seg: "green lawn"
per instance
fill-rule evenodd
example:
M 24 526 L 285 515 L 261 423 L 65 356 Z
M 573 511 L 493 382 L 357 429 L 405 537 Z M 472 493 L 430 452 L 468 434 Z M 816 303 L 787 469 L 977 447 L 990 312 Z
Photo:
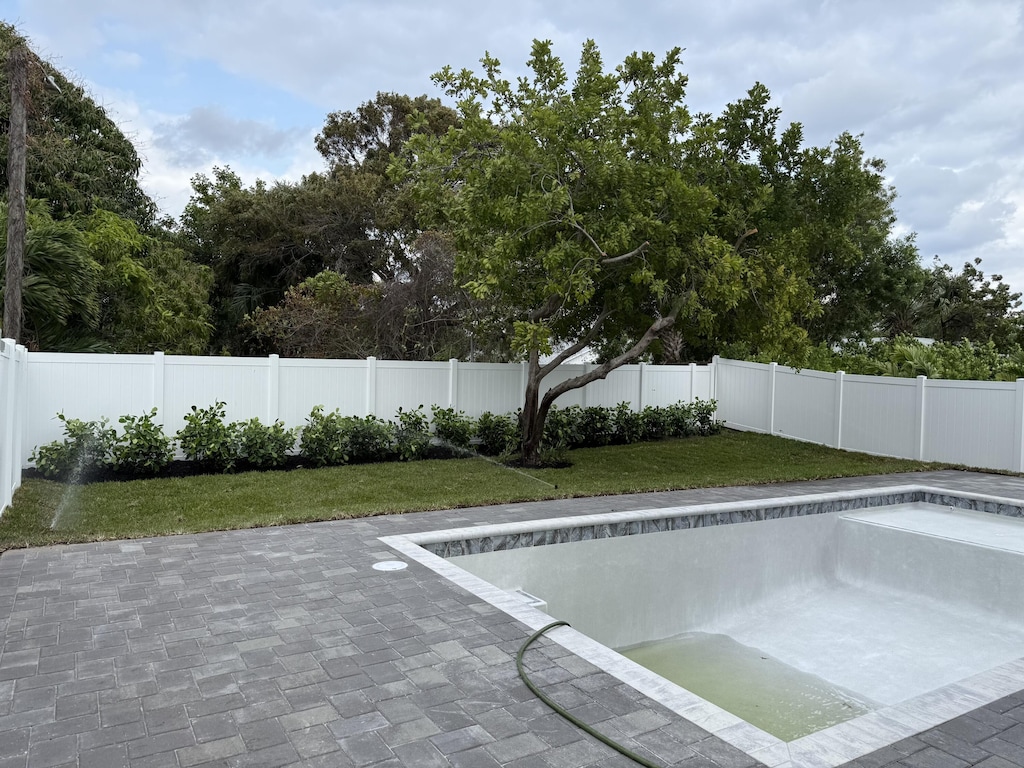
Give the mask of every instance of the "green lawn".
M 566 469 L 512 470 L 481 458 L 363 465 L 332 468 L 109 483 L 73 486 L 35 479 L 26 480 L 15 496 L 13 506 L 0 519 L 0 550 L 17 547 L 229 529 L 532 500 L 746 484 L 756 484 L 933 469 L 938 465 L 852 453 L 769 436 L 727 431 L 715 436 L 572 451 L 567 456 L 574 464 Z

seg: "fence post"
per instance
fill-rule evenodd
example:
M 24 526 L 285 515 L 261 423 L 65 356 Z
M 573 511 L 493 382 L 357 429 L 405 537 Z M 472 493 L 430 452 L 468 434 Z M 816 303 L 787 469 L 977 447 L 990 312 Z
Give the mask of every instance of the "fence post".
M 925 429 L 925 414 L 927 377 L 922 375 L 917 377 L 917 407 L 915 417 L 915 428 L 917 440 L 915 450 L 915 460 L 924 461 Z
M 26 458 L 24 454 L 24 437 L 27 426 L 26 417 L 27 403 L 29 354 L 26 347 L 15 345 L 14 350 L 14 358 L 17 363 L 14 370 L 15 380 L 14 385 L 18 400 L 15 416 L 15 431 L 12 457 L 14 461 L 12 468 L 14 473 L 12 481 L 12 491 L 20 487 L 21 483 L 23 465 Z
M 1017 378 L 1015 384 L 1015 395 L 1014 434 L 1012 463 L 1009 469 L 1016 472 L 1024 472 L 1024 378 Z
M 834 447 L 838 449 L 842 447 L 842 422 L 843 400 L 843 393 L 845 372 L 839 369 L 835 374 L 834 422 Z
M 635 409 L 638 412 L 642 411 L 644 400 L 644 377 L 645 363 L 641 361 L 639 364 L 638 373 L 638 392 L 637 403 Z
M 716 414 L 717 416 L 718 396 L 717 387 L 720 356 L 714 355 L 709 366 L 709 395 L 710 399 L 715 401 L 716 405 Z
M 164 352 L 156 350 L 153 354 L 152 407 L 156 409 L 159 417 L 166 418 L 164 406 L 165 370 L 164 372 L 165 359 Z
M 377 364 L 377 360 L 373 355 L 366 359 L 367 368 L 366 375 L 366 387 L 365 416 L 372 416 L 376 415 Z
M 455 358 L 449 358 L 449 374 L 448 397 L 448 407 L 458 412 L 458 383 L 459 361 Z
M 689 396 L 688 403 L 692 404 L 695 398 L 695 387 L 696 369 L 697 367 L 695 362 L 691 362 L 688 367 L 689 373 Z
M 580 389 L 581 407 L 586 408 L 588 404 L 588 387 L 585 386 Z M 583 370 L 584 374 L 588 373 L 592 367 L 590 363 L 584 362 L 583 365 Z
M 0 516 L 12 500 L 14 472 L 14 426 L 11 419 L 13 409 L 7 405 L 12 400 L 16 385 L 16 350 L 13 340 L 0 339 L 0 413 L 4 417 L 0 423 Z M 20 462 L 19 455 L 16 460 Z
M 520 390 L 520 401 L 522 402 L 525 397 L 528 379 L 528 362 L 523 360 L 520 364 L 521 389 Z
M 268 367 L 267 406 L 267 424 L 273 424 L 278 420 L 279 416 L 280 388 L 280 359 L 278 354 L 271 354 L 269 357 Z
M 775 433 L 775 411 L 776 389 L 776 375 L 778 365 L 776 361 L 769 364 L 769 424 L 768 433 L 774 435 Z

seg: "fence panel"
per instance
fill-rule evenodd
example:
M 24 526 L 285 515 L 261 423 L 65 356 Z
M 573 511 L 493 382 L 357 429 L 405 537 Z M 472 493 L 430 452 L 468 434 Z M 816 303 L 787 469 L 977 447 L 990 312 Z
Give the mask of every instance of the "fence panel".
M 908 458 L 916 458 L 919 446 L 917 430 L 918 418 L 918 380 L 860 375 L 847 375 L 845 379 L 842 421 L 842 447 L 850 450 Z
M 425 413 L 429 416 L 431 404 L 448 405 L 450 381 L 450 362 L 385 361 L 380 359 L 376 366 L 375 414 L 386 420 L 394 420 L 399 407 L 408 412 L 423 404 Z
M 63 438 L 62 423 L 55 417 L 59 411 L 71 418 L 91 421 L 107 418 L 116 425 L 117 417 L 127 414 L 141 414 L 158 405 L 154 402 L 154 357 L 150 355 L 84 355 L 34 352 L 29 354 L 26 369 L 27 387 L 21 401 L 25 416 L 24 440 L 28 453 L 36 446 Z M 161 409 L 158 417 L 162 422 L 167 414 Z
M 641 378 L 650 366 L 627 365 L 614 370 L 604 380 L 600 379 L 590 383 L 584 388 L 567 393 L 555 401 L 561 408 L 575 400 L 582 405 L 591 406 L 614 407 L 623 402 L 631 403 L 635 410 L 638 405 L 646 405 L 641 396 Z M 596 366 L 574 366 L 573 375 L 581 375 Z
M 253 418 L 266 419 L 268 396 L 268 369 L 271 362 L 266 358 L 176 357 L 166 357 L 164 368 L 162 420 L 166 431 L 173 434 L 184 426 L 184 417 L 192 407 L 206 408 L 219 401 L 225 403 L 226 421 L 245 420 Z
M 477 418 L 487 411 L 497 414 L 511 413 L 522 406 L 524 393 L 524 366 L 520 364 L 492 363 L 466 363 L 460 362 L 457 366 L 456 382 L 457 396 L 454 406 L 456 410 L 464 411 L 468 417 Z
M 280 359 L 279 366 L 278 395 L 276 399 L 277 418 L 290 427 L 303 425 L 312 410 L 318 404 L 327 412 L 337 410 L 346 415 L 363 415 L 367 401 L 367 360 L 334 360 Z
M 796 371 L 790 368 L 777 367 L 776 376 L 776 400 L 774 408 L 774 434 L 827 445 L 834 445 L 834 426 L 836 403 L 836 378 L 834 374 L 809 370 Z
M 1015 427 L 1013 416 L 1015 411 L 1016 384 L 1003 382 L 948 381 L 929 381 L 926 388 L 924 418 L 924 460 L 951 462 L 997 469 L 1013 470 Z
M 771 390 L 772 366 L 731 360 L 716 360 L 715 373 L 715 398 L 718 404 L 718 417 L 728 426 L 751 431 L 767 432 L 771 430 L 772 395 Z

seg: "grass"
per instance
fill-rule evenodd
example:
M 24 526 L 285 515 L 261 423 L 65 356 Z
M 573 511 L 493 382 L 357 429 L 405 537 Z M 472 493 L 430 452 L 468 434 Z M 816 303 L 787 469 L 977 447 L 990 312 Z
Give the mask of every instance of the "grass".
M 574 465 L 564 469 L 514 471 L 484 459 L 372 464 L 333 468 L 104 483 L 76 487 L 37 479 L 26 480 L 15 495 L 13 506 L 0 518 L 0 550 L 19 547 L 231 529 L 534 500 L 733 485 L 757 484 L 934 469 L 940 465 L 847 452 L 764 435 L 726 431 L 716 436 L 572 451 L 567 455 Z

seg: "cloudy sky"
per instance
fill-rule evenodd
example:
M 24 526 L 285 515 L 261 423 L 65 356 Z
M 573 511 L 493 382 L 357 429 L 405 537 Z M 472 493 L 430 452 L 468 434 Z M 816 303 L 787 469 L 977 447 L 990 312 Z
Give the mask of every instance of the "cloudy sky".
M 428 76 L 445 65 L 473 67 L 486 50 L 501 59 L 509 76 L 522 70 L 533 38 L 551 39 L 564 60 L 576 60 L 582 40 L 595 39 L 609 68 L 635 49 L 662 53 L 681 45 L 690 82 L 688 102 L 693 111 L 718 111 L 759 80 L 769 87 L 786 120 L 802 122 L 808 143 L 826 144 L 844 129 L 862 135 L 868 154 L 885 159 L 898 196 L 900 230 L 916 232 L 923 259 L 936 255 L 958 267 L 966 260 L 981 256 L 986 273 L 1002 273 L 1015 290 L 1024 290 L 1024 8 L 1022 0 L 715 0 L 551 1 L 418 0 L 0 0 L 0 15 L 29 37 L 35 49 L 85 86 L 135 142 L 145 161 L 143 184 L 165 212 L 177 216 L 190 195 L 190 176 L 228 164 L 246 180 L 294 180 L 323 166 L 312 142 L 328 111 L 353 109 L 380 91 L 435 94 Z

